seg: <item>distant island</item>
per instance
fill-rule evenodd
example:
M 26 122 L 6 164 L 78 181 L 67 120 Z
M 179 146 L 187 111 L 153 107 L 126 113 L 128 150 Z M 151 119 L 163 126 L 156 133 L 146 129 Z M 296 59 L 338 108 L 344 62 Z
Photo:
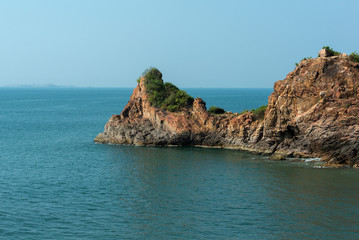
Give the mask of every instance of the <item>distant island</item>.
M 138 85 L 134 90 L 128 103 L 120 115 L 113 115 L 105 126 L 105 130 L 94 139 L 97 143 L 128 144 L 158 146 L 195 146 L 243 150 L 263 154 L 271 154 L 273 159 L 281 160 L 288 158 L 321 158 L 323 165 L 332 167 L 345 166 L 359 167 L 359 56 L 356 52 L 349 55 L 335 51 L 327 46 L 320 50 L 317 58 L 304 58 L 286 78 L 275 83 L 273 92 L 269 97 L 267 106 L 240 113 L 227 112 L 222 108 L 213 106 L 208 110 L 204 101 L 200 98 L 194 99 L 185 92 L 172 84 L 163 82 L 161 72 L 155 68 L 147 69 L 138 80 Z
M 52 84 L 20 84 L 18 85 L 10 85 L 0 86 L 0 88 L 76 88 L 78 87 L 72 86 L 64 86 Z

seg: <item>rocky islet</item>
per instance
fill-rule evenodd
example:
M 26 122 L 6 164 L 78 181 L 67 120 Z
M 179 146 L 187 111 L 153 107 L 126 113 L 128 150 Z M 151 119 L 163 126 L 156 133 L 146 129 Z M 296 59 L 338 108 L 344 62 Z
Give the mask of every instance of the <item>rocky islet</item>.
M 146 77 L 142 76 L 129 101 L 120 115 L 113 115 L 105 126 L 105 130 L 96 137 L 95 141 L 100 143 L 126 144 L 160 146 L 191 146 L 216 147 L 243 150 L 263 154 L 272 154 L 276 160 L 286 157 L 309 157 L 321 158 L 323 163 L 328 166 L 347 166 L 359 167 L 359 91 L 359 63 L 351 61 L 346 53 L 338 56 L 331 56 L 325 48 L 319 52 L 318 58 L 302 60 L 294 70 L 290 72 L 284 80 L 277 81 L 274 85 L 274 92 L 269 96 L 268 104 L 263 118 L 257 118 L 251 111 L 240 114 L 225 113 L 221 114 L 212 114 L 207 111 L 206 104 L 201 98 L 196 98 L 191 107 L 183 108 L 178 112 L 170 112 L 151 105 L 145 83 Z

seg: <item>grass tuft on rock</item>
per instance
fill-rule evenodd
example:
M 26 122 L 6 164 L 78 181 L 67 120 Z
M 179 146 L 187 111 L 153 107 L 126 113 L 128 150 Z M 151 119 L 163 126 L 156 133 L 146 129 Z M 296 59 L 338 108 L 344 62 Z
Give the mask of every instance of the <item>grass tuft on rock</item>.
M 301 59 L 300 63 L 301 62 L 303 62 L 301 61 L 312 59 L 312 57 L 308 57 Z M 295 66 L 298 67 L 299 63 L 295 63 Z

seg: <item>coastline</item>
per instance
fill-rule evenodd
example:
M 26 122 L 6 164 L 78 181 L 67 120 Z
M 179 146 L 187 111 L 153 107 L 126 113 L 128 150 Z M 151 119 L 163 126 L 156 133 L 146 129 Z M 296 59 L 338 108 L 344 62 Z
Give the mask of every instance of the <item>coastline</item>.
M 340 57 L 319 57 L 315 59 L 305 59 L 283 80 L 277 81 L 274 85 L 274 90 L 268 99 L 268 105 L 260 115 L 254 110 L 238 113 L 226 112 L 222 114 L 211 113 L 207 110 L 206 103 L 200 98 L 196 98 L 191 105 L 182 107 L 180 111 L 173 112 L 154 106 L 151 102 L 150 90 L 146 90 L 150 81 L 146 76 L 142 76 L 132 94 L 130 100 L 120 115 L 113 115 L 105 126 L 105 131 L 95 138 L 95 142 L 104 143 L 158 146 L 191 146 L 209 148 L 222 148 L 245 151 L 258 154 L 272 155 L 275 159 L 292 158 L 321 158 L 324 165 L 336 167 L 341 166 L 347 166 L 358 167 L 359 157 L 357 149 L 359 145 L 359 124 L 357 117 L 359 110 L 358 92 L 359 84 L 359 63 L 350 62 L 346 56 Z M 159 80 L 163 85 L 162 75 L 159 71 Z

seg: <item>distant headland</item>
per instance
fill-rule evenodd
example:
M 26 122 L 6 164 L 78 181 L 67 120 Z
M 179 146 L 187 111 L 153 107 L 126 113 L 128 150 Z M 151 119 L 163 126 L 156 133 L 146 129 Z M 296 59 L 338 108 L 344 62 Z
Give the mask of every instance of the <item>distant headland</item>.
M 273 159 L 298 158 L 316 157 L 321 159 L 325 166 L 348 166 L 359 167 L 359 55 L 355 53 L 349 55 L 335 51 L 327 46 L 320 50 L 317 58 L 304 58 L 286 78 L 275 83 L 273 92 L 269 97 L 267 106 L 263 106 L 255 110 L 238 113 L 227 112 L 220 108 L 214 106 L 207 110 L 205 102 L 200 98 L 194 99 L 185 92 L 172 84 L 163 82 L 161 72 L 155 68 L 147 69 L 138 80 L 138 85 L 134 90 L 128 103 L 120 115 L 113 115 L 105 126 L 105 130 L 96 137 L 95 141 L 99 143 L 129 144 L 159 146 L 196 146 L 235 149 L 264 154 L 271 154 Z

